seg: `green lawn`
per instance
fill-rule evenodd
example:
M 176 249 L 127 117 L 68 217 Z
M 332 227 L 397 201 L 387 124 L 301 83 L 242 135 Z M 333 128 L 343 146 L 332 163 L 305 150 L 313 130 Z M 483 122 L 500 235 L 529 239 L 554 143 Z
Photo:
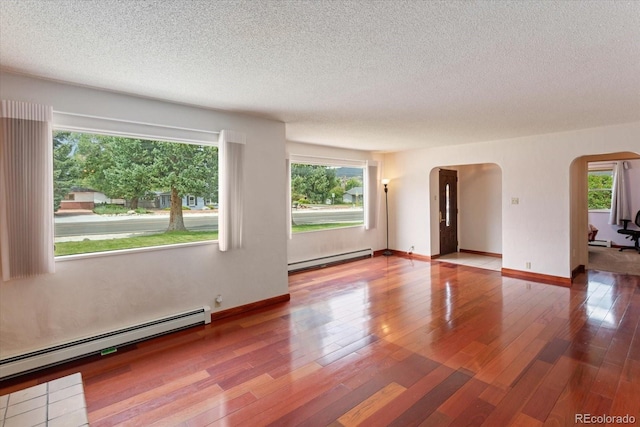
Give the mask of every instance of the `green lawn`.
M 364 223 L 356 223 L 350 222 L 352 223 L 337 223 L 315 224 L 293 225 L 292 228 L 293 233 L 322 230 L 326 229 L 347 227 L 354 226 L 358 226 Z
M 100 240 L 87 240 L 81 241 L 59 242 L 55 244 L 55 256 L 59 256 L 109 251 L 175 244 L 201 241 L 214 240 L 218 240 L 218 232 L 190 231 L 175 231 L 157 234 Z M 331 223 L 327 224 L 316 224 L 296 225 L 292 227 L 294 233 L 344 227 L 361 225 L 361 223 Z
M 121 238 L 101 240 L 89 240 L 73 242 L 59 242 L 55 244 L 55 255 L 57 256 L 107 251 L 174 244 L 218 239 L 218 232 L 190 231 L 175 231 L 158 234 Z

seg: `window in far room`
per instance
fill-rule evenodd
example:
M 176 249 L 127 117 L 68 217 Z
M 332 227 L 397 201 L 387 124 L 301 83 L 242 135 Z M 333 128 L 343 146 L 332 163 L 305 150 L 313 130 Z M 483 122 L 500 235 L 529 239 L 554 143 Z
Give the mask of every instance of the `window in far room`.
M 589 170 L 588 175 L 588 210 L 610 210 L 611 206 L 613 181 L 613 170 L 609 168 L 607 169 L 599 169 Z
M 364 181 L 364 167 L 348 166 L 326 163 L 314 163 L 310 164 L 291 162 L 291 210 L 292 233 L 322 230 L 364 225 L 364 206 L 365 200 Z
M 177 142 L 169 142 L 57 130 L 53 133 L 55 256 L 102 252 L 218 239 L 217 203 L 218 199 L 218 150 L 216 146 Z

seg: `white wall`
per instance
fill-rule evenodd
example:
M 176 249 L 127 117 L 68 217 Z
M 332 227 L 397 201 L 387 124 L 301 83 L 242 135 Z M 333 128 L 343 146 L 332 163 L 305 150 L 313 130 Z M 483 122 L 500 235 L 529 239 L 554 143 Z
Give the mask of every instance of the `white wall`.
M 378 194 L 378 215 L 376 228 L 367 230 L 362 227 L 352 227 L 311 232 L 295 233 L 288 241 L 288 263 L 298 262 L 369 248 L 376 250 L 385 248 L 386 242 L 384 203 L 384 193 L 380 187 Z M 288 155 L 296 155 L 345 160 L 375 160 L 379 162 L 378 169 L 380 181 L 384 173 L 384 166 L 381 162 L 382 156 L 363 151 L 351 150 L 291 142 L 287 142 L 286 147 Z
M 593 225 L 598 229 L 598 233 L 595 239 L 602 240 L 611 240 L 615 245 L 626 246 L 632 245 L 632 241 L 625 239 L 624 235 L 617 233 L 617 230 L 621 228 L 619 225 L 608 224 L 609 216 L 609 211 L 606 212 L 590 211 L 588 215 L 589 223 Z M 640 160 L 625 160 L 630 167 L 625 172 L 628 185 L 631 190 L 629 194 L 631 202 L 631 207 L 632 223 L 629 224 L 629 228 L 635 228 L 633 222 L 636 213 L 640 208 Z M 612 163 L 610 160 L 608 163 Z
M 502 254 L 502 173 L 500 167 L 494 164 L 482 164 L 458 167 L 459 225 L 458 230 L 459 248 L 469 250 L 498 254 Z
M 0 98 L 34 102 L 52 105 L 55 111 L 210 131 L 229 129 L 246 133 L 247 139 L 246 152 L 244 249 L 222 253 L 214 243 L 178 248 L 166 248 L 150 251 L 140 250 L 119 254 L 56 262 L 56 273 L 48 275 L 0 283 L 0 356 L 5 357 L 87 336 L 177 312 L 207 305 L 218 311 L 288 293 L 285 216 L 286 212 L 282 205 L 272 201 L 285 199 L 286 187 L 284 168 L 285 148 L 285 124 L 268 120 L 146 99 L 3 73 L 0 77 Z M 213 302 L 217 294 L 223 294 L 224 302 L 217 308 Z
M 531 262 L 531 272 L 567 278 L 571 276 L 572 265 L 571 250 L 570 167 L 574 159 L 581 156 L 626 151 L 640 152 L 640 122 L 613 126 L 503 140 L 394 153 L 385 157 L 388 175 L 396 184 L 395 197 L 391 206 L 393 222 L 391 248 L 402 248 L 415 245 L 416 254 L 431 255 L 438 253 L 438 236 L 437 213 L 437 181 L 430 172 L 437 166 L 494 163 L 502 169 L 502 242 L 503 268 L 525 270 L 525 262 Z M 519 197 L 519 204 L 511 205 L 512 197 Z

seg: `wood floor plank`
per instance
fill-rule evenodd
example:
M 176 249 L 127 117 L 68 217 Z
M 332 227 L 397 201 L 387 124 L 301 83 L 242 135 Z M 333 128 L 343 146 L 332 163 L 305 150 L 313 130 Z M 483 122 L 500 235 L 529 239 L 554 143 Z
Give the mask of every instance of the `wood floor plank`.
M 521 377 L 536 358 L 545 344 L 544 341 L 536 338 L 519 353 L 511 364 L 498 375 L 493 382 L 493 384 L 504 389 L 512 387 L 519 377 Z
M 380 411 L 377 416 L 369 421 L 369 426 L 374 427 L 380 427 L 390 425 L 419 401 L 419 399 L 431 392 L 435 387 L 443 382 L 455 372 L 451 368 L 441 365 L 419 380 L 404 393 L 394 400 L 392 405 L 388 405 Z
M 204 412 L 209 408 L 217 406 L 232 400 L 249 392 L 252 387 L 272 380 L 268 375 L 264 374 L 225 392 L 217 384 L 206 387 L 198 387 L 197 391 L 189 390 L 176 396 L 166 396 L 150 405 L 145 405 L 144 411 L 132 411 L 134 416 L 126 419 L 127 424 L 137 426 L 151 425 L 155 423 L 162 424 L 168 420 L 170 425 L 190 420 L 195 415 Z M 254 403 L 255 398 L 251 396 L 249 400 Z
M 592 386 L 594 391 L 603 396 L 610 399 L 614 398 L 616 394 L 623 370 L 623 366 L 618 365 L 608 362 L 604 362 L 600 367 L 596 378 Z
M 293 382 L 303 378 L 321 369 L 323 367 L 314 361 L 297 369 L 292 370 L 289 374 L 281 376 L 251 389 L 251 391 L 257 398 L 261 398 L 275 392 L 279 389 L 284 387 Z
M 422 396 L 409 408 L 394 420 L 390 425 L 399 427 L 420 425 L 421 421 L 427 418 L 443 403 L 448 399 L 466 383 L 471 377 L 458 371 L 456 371 L 435 387 L 430 391 Z
M 290 301 L 123 347 L 107 357 L 94 356 L 0 382 L 0 395 L 76 372 L 82 372 L 89 420 L 92 426 L 279 426 L 298 425 L 311 426 L 448 426 L 469 425 L 558 426 L 575 425 L 577 414 L 622 416 L 626 414 L 640 416 L 640 276 L 588 271 L 578 276 L 570 289 L 501 276 L 498 272 L 457 265 L 395 257 L 378 257 L 296 274 L 289 276 Z
M 299 407 L 288 412 L 268 425 L 272 427 L 277 427 L 285 425 L 303 425 L 308 427 L 312 427 L 316 426 L 320 427 L 328 425 L 336 420 L 332 414 L 327 413 L 326 409 L 333 407 L 352 391 L 352 390 L 342 384 L 340 384 L 335 387 L 317 396 Z
M 487 425 L 508 425 L 526 403 L 539 385 L 542 379 L 550 370 L 552 365 L 536 360 L 531 367 L 520 379 L 509 392 L 500 402 L 486 420 Z
M 392 382 L 368 398 L 363 401 L 346 413 L 338 418 L 339 423 L 346 427 L 356 426 L 363 423 L 372 416 L 384 406 L 392 401 L 403 392 L 407 389 L 406 388 L 396 383 Z
M 174 381 L 144 392 L 136 394 L 129 398 L 116 401 L 109 405 L 101 407 L 96 406 L 96 410 L 92 411 L 91 418 L 94 422 L 110 416 L 113 416 L 132 407 L 140 405 L 158 396 L 171 393 L 184 387 L 208 378 L 209 374 L 205 371 L 201 371 Z
M 450 426 L 480 426 L 484 424 L 488 416 L 495 410 L 495 406 L 492 405 L 484 400 L 476 397 L 473 401 L 471 401 L 457 417 L 451 421 Z
M 438 412 L 443 413 L 453 420 L 460 416 L 468 407 L 478 403 L 477 401 L 478 397 L 489 385 L 475 378 L 472 378 L 458 390 L 438 408 Z
M 450 417 L 438 411 L 433 412 L 428 418 L 420 423 L 418 427 L 445 427 L 450 425 L 452 421 Z
M 500 352 L 488 363 L 476 373 L 476 378 L 487 383 L 493 383 L 500 374 L 512 365 L 516 359 L 532 342 L 544 327 L 544 325 L 534 322 L 527 328 L 515 339 Z M 533 347 L 542 348 L 541 343 Z
M 523 413 L 518 413 L 513 419 L 509 425 L 515 427 L 540 427 L 544 424 L 542 422 Z
M 585 402 L 597 373 L 598 369 L 588 364 L 578 363 L 575 367 L 568 385 L 564 389 L 558 398 L 553 408 L 544 422 L 544 426 L 560 426 L 573 425 L 575 422 L 575 415 L 579 413 L 586 413 L 588 409 Z
M 635 417 L 636 421 L 640 420 L 640 402 L 638 398 L 638 393 L 640 393 L 640 387 L 637 380 L 634 382 L 621 381 L 618 392 L 612 402 L 610 410 L 610 414 L 617 416 L 631 415 Z
M 574 369 L 577 365 L 575 361 L 563 356 L 553 365 L 548 374 L 542 380 L 539 386 L 525 405 L 521 412 L 531 417 L 540 421 L 544 421 L 548 416 L 559 396 L 568 384 L 573 375 Z

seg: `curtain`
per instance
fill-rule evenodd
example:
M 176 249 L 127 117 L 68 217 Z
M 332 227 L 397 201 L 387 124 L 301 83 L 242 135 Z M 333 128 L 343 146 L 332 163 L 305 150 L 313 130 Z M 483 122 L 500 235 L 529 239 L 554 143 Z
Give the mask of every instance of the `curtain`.
M 219 246 L 220 251 L 227 251 L 233 249 L 238 249 L 242 247 L 243 216 L 244 198 L 244 164 L 245 134 L 228 130 L 221 130 L 219 137 Z
M 626 172 L 624 166 L 624 162 L 620 161 L 615 163 L 612 192 L 612 200 L 609 220 L 609 224 L 619 225 L 623 225 L 623 220 L 631 220 L 631 214 L 630 199 L 628 195 L 628 191 L 626 179 Z
M 291 161 L 287 156 L 286 161 L 287 186 L 286 201 L 286 206 L 288 206 L 287 211 L 288 212 L 287 217 L 288 227 L 287 225 L 288 234 L 288 238 L 291 239 L 293 234 L 292 230 L 293 222 L 292 213 L 293 205 L 292 207 L 291 190 Z
M 2 100 L 0 110 L 0 270 L 3 281 L 54 272 L 53 174 L 52 107 L 21 102 Z
M 371 161 L 367 161 L 364 182 L 366 194 L 365 199 L 364 221 L 365 229 L 367 230 L 376 228 L 376 219 L 378 186 L 378 182 L 377 162 Z

